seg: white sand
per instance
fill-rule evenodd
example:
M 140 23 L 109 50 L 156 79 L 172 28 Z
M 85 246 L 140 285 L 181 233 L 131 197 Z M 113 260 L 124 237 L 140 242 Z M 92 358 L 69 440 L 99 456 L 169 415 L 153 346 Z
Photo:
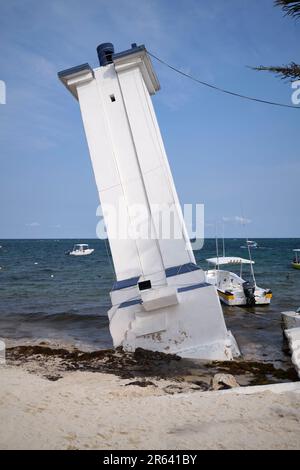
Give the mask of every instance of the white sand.
M 147 387 L 125 386 L 129 381 L 120 379 L 112 375 L 82 372 L 70 373 L 60 380 L 52 382 L 27 372 L 19 367 L 0 367 L 0 449 L 7 449 L 255 449 L 300 449 L 300 392 L 286 392 L 279 394 L 267 391 L 249 395 L 234 393 L 206 392 L 190 392 L 186 394 L 166 395 L 161 388 Z

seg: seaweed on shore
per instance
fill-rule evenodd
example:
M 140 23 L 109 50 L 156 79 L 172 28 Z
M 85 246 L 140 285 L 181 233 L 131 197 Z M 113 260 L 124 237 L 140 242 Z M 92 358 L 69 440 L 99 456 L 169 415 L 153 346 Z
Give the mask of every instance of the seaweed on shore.
M 275 367 L 274 364 L 265 362 L 245 361 L 238 360 L 236 361 L 214 362 L 206 364 L 207 369 L 215 369 L 219 371 L 217 372 L 231 374 L 235 376 L 250 375 L 249 385 L 263 385 L 281 382 L 290 382 L 297 381 L 298 377 L 295 369 L 292 367 L 285 369 Z
M 33 362 L 41 368 L 48 369 L 51 363 L 52 368 L 62 371 L 84 371 L 110 373 L 125 378 L 156 376 L 160 378 L 167 378 L 176 376 L 177 372 L 173 364 L 181 360 L 180 356 L 149 351 L 137 348 L 135 352 L 126 352 L 121 348 L 100 350 L 89 352 L 84 352 L 77 349 L 68 350 L 61 348 L 57 348 L 41 345 L 26 345 L 8 348 L 6 352 L 8 363 L 12 363 L 16 365 L 25 365 Z
M 78 371 L 84 371 L 113 374 L 123 379 L 133 379 L 146 381 L 146 378 L 172 380 L 183 388 L 188 385 L 192 389 L 207 390 L 214 375 L 218 373 L 226 373 L 234 375 L 242 385 L 260 385 L 284 382 L 297 381 L 297 374 L 292 367 L 285 369 L 275 367 L 273 363 L 237 360 L 224 362 L 214 362 L 194 361 L 181 358 L 175 355 L 149 351 L 139 348 L 134 352 L 128 352 L 120 348 L 85 352 L 75 348 L 71 350 L 52 347 L 46 344 L 11 347 L 7 349 L 7 363 L 17 365 L 21 365 L 31 372 L 37 373 L 50 380 L 58 380 L 63 377 L 63 372 Z

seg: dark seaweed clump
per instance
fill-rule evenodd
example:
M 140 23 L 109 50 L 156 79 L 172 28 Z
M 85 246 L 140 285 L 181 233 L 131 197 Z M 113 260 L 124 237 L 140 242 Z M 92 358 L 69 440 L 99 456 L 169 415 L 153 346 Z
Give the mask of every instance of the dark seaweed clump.
M 277 368 L 271 363 L 250 361 L 227 361 L 225 362 L 215 362 L 205 365 L 210 369 L 217 369 L 219 373 L 224 373 L 231 374 L 235 376 L 243 376 L 247 375 L 250 376 L 249 385 L 263 385 L 281 382 L 291 382 L 299 380 L 297 374 L 293 367 L 285 369 Z

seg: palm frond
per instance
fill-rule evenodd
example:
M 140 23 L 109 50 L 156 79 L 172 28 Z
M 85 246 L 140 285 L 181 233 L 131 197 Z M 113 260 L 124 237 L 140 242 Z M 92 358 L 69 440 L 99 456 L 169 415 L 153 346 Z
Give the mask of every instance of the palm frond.
M 291 81 L 294 81 L 300 79 L 300 65 L 293 62 L 285 66 L 265 66 L 255 67 L 254 70 L 263 71 L 268 71 L 276 74 L 282 78 L 283 79 L 287 79 Z
M 287 16 L 291 16 L 296 18 L 300 18 L 300 1 L 290 0 L 275 0 L 275 5 L 278 6 L 282 7 L 283 10 Z

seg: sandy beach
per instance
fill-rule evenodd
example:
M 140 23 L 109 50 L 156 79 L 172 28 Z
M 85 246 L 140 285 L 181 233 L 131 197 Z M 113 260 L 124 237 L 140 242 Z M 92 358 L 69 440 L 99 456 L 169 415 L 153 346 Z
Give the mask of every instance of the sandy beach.
M 0 368 L 0 421 L 6 425 L 0 428 L 0 449 L 300 449 L 300 384 L 296 382 L 260 387 L 240 387 L 236 389 L 215 392 L 204 391 L 197 380 L 189 381 L 187 376 L 185 381 L 169 377 L 125 378 L 122 374 L 80 371 L 61 371 L 58 376 L 57 359 L 45 360 L 40 356 L 13 364 L 12 360 Z

